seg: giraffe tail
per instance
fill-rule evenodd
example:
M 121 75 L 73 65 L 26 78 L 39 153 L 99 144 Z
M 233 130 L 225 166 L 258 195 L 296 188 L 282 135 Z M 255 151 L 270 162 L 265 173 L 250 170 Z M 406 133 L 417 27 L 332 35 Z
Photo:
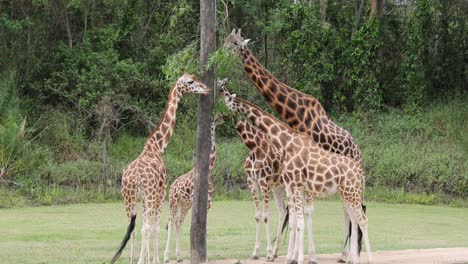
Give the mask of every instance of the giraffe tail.
M 280 236 L 284 233 L 284 231 L 288 225 L 289 217 L 289 213 L 288 206 L 286 206 L 286 212 L 285 219 L 284 219 L 281 231 Z M 280 238 L 279 237 L 275 237 L 272 241 L 274 244 L 276 240 Z
M 127 243 L 130 238 L 133 231 L 135 227 L 136 218 L 136 214 L 135 214 L 131 216 L 131 220 L 128 226 L 127 231 L 120 245 L 120 247 L 116 254 L 113 257 L 111 261 L 112 264 L 116 262 L 120 256 Z
M 358 227 L 358 252 L 359 256 L 362 249 L 362 239 L 363 235 L 362 231 L 360 227 Z M 366 212 L 366 205 L 362 203 L 361 206 L 365 215 Z
M 285 218 L 283 222 L 281 233 L 282 235 L 284 231 L 288 225 L 289 219 L 289 209 L 287 205 L 286 207 L 286 214 Z

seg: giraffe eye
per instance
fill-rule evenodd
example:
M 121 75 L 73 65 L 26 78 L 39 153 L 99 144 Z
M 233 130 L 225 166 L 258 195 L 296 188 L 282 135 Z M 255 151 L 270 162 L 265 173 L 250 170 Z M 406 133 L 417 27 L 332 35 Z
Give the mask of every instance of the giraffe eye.
M 192 80 L 188 81 L 188 84 L 193 84 L 194 82 L 195 81 Z

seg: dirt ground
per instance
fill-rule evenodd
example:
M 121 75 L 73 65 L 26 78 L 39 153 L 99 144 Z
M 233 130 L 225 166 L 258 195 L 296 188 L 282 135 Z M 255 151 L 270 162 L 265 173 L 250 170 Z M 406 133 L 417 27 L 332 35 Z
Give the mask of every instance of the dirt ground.
M 445 248 L 423 249 L 410 250 L 390 251 L 377 251 L 373 252 L 373 264 L 388 264 L 425 264 L 429 263 L 438 264 L 468 264 L 468 247 L 464 248 Z M 209 263 L 218 264 L 271 264 L 271 262 L 266 262 L 265 257 L 258 260 L 237 260 L 233 259 L 208 261 Z M 318 255 L 318 264 L 336 264 L 339 254 L 322 254 Z M 365 252 L 361 254 L 361 263 L 367 263 L 367 256 Z M 285 257 L 281 255 L 274 263 L 285 263 Z

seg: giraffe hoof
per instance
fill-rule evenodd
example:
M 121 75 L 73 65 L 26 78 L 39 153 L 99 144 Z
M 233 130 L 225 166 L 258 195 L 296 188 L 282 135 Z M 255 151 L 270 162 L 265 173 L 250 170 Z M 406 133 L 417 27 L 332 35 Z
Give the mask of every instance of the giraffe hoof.
M 308 264 L 317 264 L 319 263 L 315 260 L 312 260 L 312 259 L 308 261 Z
M 276 253 L 273 257 L 273 259 L 277 259 L 278 257 Z
M 164 263 L 169 263 L 169 259 L 165 259 L 167 260 L 164 260 Z
M 298 264 L 297 260 L 292 259 L 288 259 L 287 262 L 287 264 Z
M 274 262 L 275 258 L 274 257 L 268 256 L 267 258 L 267 262 Z
M 182 258 L 178 258 L 177 261 L 179 263 L 183 262 L 183 259 Z
M 337 260 L 337 263 L 346 263 L 346 261 L 341 258 Z
M 249 258 L 252 260 L 257 260 L 260 258 L 258 256 L 254 255 L 253 255 Z

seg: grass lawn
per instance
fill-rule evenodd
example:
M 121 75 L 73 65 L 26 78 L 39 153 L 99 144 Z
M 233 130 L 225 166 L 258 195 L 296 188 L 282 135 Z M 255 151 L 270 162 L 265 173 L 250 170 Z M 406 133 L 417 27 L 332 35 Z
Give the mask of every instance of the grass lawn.
M 127 227 L 123 204 L 119 203 L 94 204 L 48 207 L 5 209 L 0 210 L 0 249 L 1 263 L 102 263 L 110 260 L 117 248 Z M 368 203 L 370 241 L 373 250 L 389 250 L 423 248 L 468 246 L 468 230 L 467 226 L 468 212 L 467 208 L 453 208 L 432 206 L 396 204 Z M 215 201 L 209 213 L 207 241 L 209 259 L 237 258 L 242 259 L 248 258 L 253 250 L 255 231 L 253 203 L 249 201 Z M 339 252 L 341 247 L 343 219 L 341 204 L 337 201 L 323 201 L 317 200 L 315 206 L 314 231 L 317 253 L 326 253 Z M 159 242 L 160 256 L 162 260 L 167 233 L 165 229 L 167 221 L 167 204 L 163 212 Z M 185 259 L 189 257 L 190 212 L 183 229 L 183 252 Z M 277 215 L 274 204 L 272 204 L 272 231 L 276 226 Z M 137 217 L 137 251 L 140 245 L 139 236 L 141 217 Z M 129 252 L 128 247 L 118 263 L 127 263 Z M 283 240 L 281 255 L 285 252 L 286 240 Z M 262 242 L 261 254 L 265 255 L 265 247 Z M 175 248 L 171 248 L 172 257 L 175 258 Z

